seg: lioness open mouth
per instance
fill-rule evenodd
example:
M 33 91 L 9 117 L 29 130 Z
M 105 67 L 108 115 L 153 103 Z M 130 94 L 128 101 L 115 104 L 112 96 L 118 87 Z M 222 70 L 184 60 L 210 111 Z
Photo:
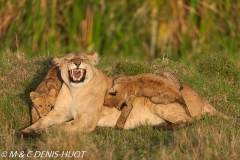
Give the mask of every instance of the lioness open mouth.
M 86 70 L 81 68 L 78 68 L 70 70 L 69 71 L 70 80 L 75 83 L 83 82 L 85 78 L 86 72 Z

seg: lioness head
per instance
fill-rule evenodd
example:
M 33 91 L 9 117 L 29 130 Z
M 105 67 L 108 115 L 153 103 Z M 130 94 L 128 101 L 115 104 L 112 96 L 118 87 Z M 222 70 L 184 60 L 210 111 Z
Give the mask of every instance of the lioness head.
M 34 106 L 38 113 L 40 118 L 47 115 L 52 109 L 55 104 L 56 98 L 56 90 L 54 89 L 52 89 L 48 92 L 50 93 L 39 93 L 34 91 L 30 93 L 30 97 L 32 101 Z
M 59 67 L 61 71 L 61 75 L 63 79 L 66 84 L 75 87 L 80 87 L 86 83 L 88 83 L 91 79 L 93 76 L 93 65 L 97 64 L 98 60 L 98 55 L 96 52 L 90 53 L 92 54 L 87 55 L 83 53 L 69 53 L 67 56 L 60 58 L 55 57 L 53 61 Z

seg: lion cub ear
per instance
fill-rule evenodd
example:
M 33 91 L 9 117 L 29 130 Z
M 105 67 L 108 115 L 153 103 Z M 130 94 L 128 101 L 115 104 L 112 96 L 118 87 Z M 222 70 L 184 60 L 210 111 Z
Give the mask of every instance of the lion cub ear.
M 53 64 L 59 67 L 61 67 L 61 65 L 65 57 L 54 57 L 53 60 Z
M 33 102 L 37 97 L 39 94 L 38 93 L 33 91 L 34 92 L 30 92 L 30 97 Z
M 87 55 L 89 60 L 92 65 L 94 65 L 98 64 L 98 58 L 99 56 L 97 52 L 92 52 L 94 53 L 91 53 Z
M 116 95 L 117 91 L 117 90 L 113 88 L 109 88 L 107 91 L 108 93 L 112 95 Z
M 50 97 L 54 97 L 56 94 L 56 90 L 55 89 L 51 89 L 48 94 Z

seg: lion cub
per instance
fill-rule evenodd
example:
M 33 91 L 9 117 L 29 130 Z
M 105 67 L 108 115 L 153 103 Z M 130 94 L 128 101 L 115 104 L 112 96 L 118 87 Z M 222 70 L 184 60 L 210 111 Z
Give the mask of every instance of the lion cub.
M 185 102 L 180 91 L 182 90 L 182 86 L 178 78 L 173 75 L 173 74 L 169 72 L 165 72 L 160 76 L 148 73 L 144 74 L 140 74 L 135 76 L 127 76 L 117 77 L 113 82 L 113 87 L 108 89 L 105 95 L 104 101 L 104 105 L 108 107 L 115 107 L 119 110 L 123 110 L 114 128 L 123 128 L 126 121 L 133 107 L 132 102 L 135 97 L 148 97 L 153 103 L 162 104 L 167 104 L 175 102 L 179 102 L 185 110 L 188 115 L 191 116 L 188 110 Z
M 57 66 L 52 66 L 43 80 L 39 85 L 36 90 L 30 93 L 30 97 L 33 103 L 33 105 L 31 109 L 31 122 L 33 123 L 35 122 L 42 117 L 47 115 L 52 109 L 55 104 L 56 99 L 61 88 L 63 82 L 62 81 L 59 74 L 60 74 L 59 69 Z

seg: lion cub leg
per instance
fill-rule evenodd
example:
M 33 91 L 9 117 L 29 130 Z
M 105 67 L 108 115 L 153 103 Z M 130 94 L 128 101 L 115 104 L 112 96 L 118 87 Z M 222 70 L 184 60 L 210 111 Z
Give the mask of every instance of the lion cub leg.
M 162 94 L 162 95 L 151 97 L 150 98 L 151 102 L 158 104 L 167 104 L 172 103 L 176 101 L 176 97 L 172 95 L 172 94 L 167 92 L 167 93 Z
M 32 107 L 31 112 L 31 122 L 34 123 L 39 119 L 40 119 L 40 117 L 38 111 L 35 107 Z
M 183 97 L 184 96 L 180 96 L 180 99 L 179 97 L 178 101 L 183 108 L 184 108 L 186 113 L 187 113 L 187 115 L 191 117 L 190 111 L 189 110 Z
M 119 117 L 115 126 L 116 129 L 123 129 L 129 115 L 133 107 L 132 102 L 131 100 L 130 102 L 126 102 L 127 106 L 124 106 L 121 113 L 120 117 Z

